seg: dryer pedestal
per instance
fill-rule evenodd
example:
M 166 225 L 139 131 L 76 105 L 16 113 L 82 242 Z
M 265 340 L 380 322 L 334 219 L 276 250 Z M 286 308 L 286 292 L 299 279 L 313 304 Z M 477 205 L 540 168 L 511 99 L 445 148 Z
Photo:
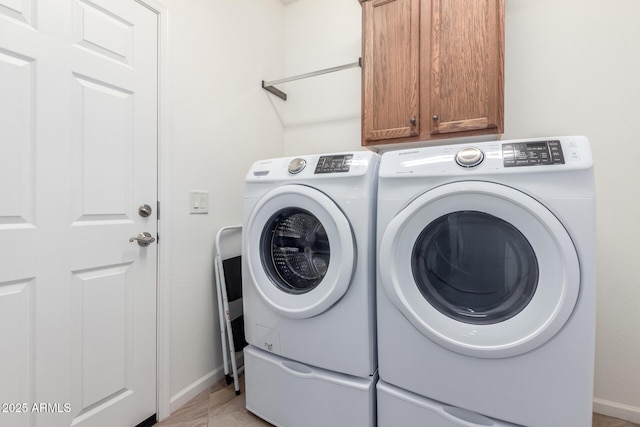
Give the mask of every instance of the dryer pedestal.
M 517 427 L 517 425 L 501 421 L 459 408 L 443 404 L 404 390 L 380 380 L 377 384 L 377 427 L 388 427 L 403 426 L 407 427 L 420 426 L 454 427 L 465 426 Z
M 277 426 L 291 426 L 322 427 L 331 426 L 370 427 L 375 425 L 375 386 L 377 379 L 377 374 L 367 379 L 345 375 L 299 363 L 267 352 L 248 345 L 244 350 L 246 378 L 246 406 L 249 411 Z

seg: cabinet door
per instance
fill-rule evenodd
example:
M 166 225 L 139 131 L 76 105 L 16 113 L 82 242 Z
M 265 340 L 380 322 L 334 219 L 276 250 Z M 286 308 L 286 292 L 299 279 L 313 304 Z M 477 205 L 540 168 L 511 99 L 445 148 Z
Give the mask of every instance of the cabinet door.
M 419 37 L 420 0 L 373 0 L 363 3 L 363 47 L 364 55 L 363 74 L 363 145 L 371 144 L 378 140 L 416 136 L 419 134 Z
M 503 133 L 503 78 L 504 48 L 504 0 L 431 0 L 431 22 L 423 24 L 431 26 L 431 67 L 425 71 L 425 77 L 429 79 L 430 72 L 431 95 L 429 112 L 431 117 L 427 122 L 431 122 L 431 135 L 470 131 L 475 131 L 493 128 L 495 133 Z

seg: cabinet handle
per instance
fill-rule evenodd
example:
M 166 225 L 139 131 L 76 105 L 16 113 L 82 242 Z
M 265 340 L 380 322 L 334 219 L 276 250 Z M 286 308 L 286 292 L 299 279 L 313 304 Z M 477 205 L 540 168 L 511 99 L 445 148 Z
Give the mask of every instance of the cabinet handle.
M 434 115 L 432 118 L 433 121 L 437 121 L 439 120 L 439 116 L 438 115 Z
M 416 120 L 415 116 L 414 118 L 413 116 L 410 120 L 410 124 L 413 126 L 415 126 L 417 121 Z

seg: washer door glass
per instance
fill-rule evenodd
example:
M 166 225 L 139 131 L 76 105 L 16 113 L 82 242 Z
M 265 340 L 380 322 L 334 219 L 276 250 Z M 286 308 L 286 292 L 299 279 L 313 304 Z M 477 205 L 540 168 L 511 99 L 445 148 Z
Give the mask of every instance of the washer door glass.
M 418 237 L 414 245 L 412 257 L 412 270 L 415 281 L 422 295 L 439 311 L 450 318 L 472 324 L 489 324 L 501 322 L 518 314 L 531 300 L 536 290 L 539 274 L 537 258 L 529 242 L 514 226 L 501 219 L 486 213 L 474 211 L 458 211 L 441 216 L 427 226 Z
M 295 208 L 286 208 L 277 212 L 266 225 L 262 235 L 261 243 L 262 249 L 262 262 L 273 283 L 284 291 L 294 294 L 306 293 L 314 289 L 324 278 L 328 269 L 330 261 L 330 245 L 326 230 L 318 218 L 306 210 Z

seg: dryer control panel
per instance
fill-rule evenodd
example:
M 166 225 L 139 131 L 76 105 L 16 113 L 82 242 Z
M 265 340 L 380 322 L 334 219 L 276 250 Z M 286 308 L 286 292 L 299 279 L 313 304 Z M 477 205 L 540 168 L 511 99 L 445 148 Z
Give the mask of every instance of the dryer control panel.
M 555 140 L 541 141 L 537 141 L 506 143 L 502 145 L 502 154 L 504 167 L 534 166 L 545 165 L 564 164 L 565 162 L 560 140 Z

